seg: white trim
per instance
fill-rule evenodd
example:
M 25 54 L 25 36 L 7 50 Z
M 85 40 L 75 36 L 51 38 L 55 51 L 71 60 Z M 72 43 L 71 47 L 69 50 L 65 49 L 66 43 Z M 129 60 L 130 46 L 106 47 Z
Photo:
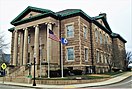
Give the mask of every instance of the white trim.
M 74 32 L 75 34 L 74 30 L 75 30 L 74 26 L 74 22 L 69 23 L 65 24 L 65 37 L 68 38 L 73 38 L 74 36 Z M 72 25 L 73 27 L 73 36 L 67 37 L 67 27 L 68 25 Z
M 82 64 L 82 60 L 81 49 L 81 35 L 80 37 L 81 31 L 81 23 L 80 19 L 81 20 L 79 15 L 78 19 L 79 31 L 79 46 L 80 54 L 79 52 L 80 58 L 80 66 Z
M 84 39 L 89 39 L 88 38 L 88 34 L 89 30 L 87 25 L 83 23 L 83 35 Z M 84 36 L 84 27 L 86 27 L 86 38 Z
M 89 48 L 88 47 L 84 46 L 84 61 L 89 61 L 88 60 L 89 58 Z M 88 51 L 88 55 L 86 56 L 88 56 L 87 60 L 85 60 L 85 49 L 87 49 Z
M 67 62 L 71 62 L 75 61 L 75 53 L 74 46 L 66 46 L 65 48 L 66 52 L 65 50 L 66 54 L 65 52 L 66 56 L 66 60 Z M 73 53 L 74 51 L 73 55 L 74 53 L 73 60 L 68 60 L 67 48 L 73 48 Z

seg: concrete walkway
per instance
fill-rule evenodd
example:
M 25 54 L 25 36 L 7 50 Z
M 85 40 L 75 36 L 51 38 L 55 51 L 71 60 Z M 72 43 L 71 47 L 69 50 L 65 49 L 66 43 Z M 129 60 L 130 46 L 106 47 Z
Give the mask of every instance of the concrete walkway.
M 8 85 L 22 86 L 26 87 L 35 88 L 41 88 L 39 89 L 43 88 L 41 89 L 46 88 L 81 88 L 86 87 L 99 86 L 111 84 L 119 82 L 131 76 L 132 76 L 132 72 L 127 72 L 125 73 L 120 76 L 115 77 L 105 81 L 101 82 L 93 83 L 79 84 L 65 85 L 45 85 L 37 84 L 36 86 L 32 86 L 32 84 L 25 84 L 19 83 L 5 82 L 4 84 Z M 1 80 L 0 83 L 1 84 L 3 84 L 2 82 Z

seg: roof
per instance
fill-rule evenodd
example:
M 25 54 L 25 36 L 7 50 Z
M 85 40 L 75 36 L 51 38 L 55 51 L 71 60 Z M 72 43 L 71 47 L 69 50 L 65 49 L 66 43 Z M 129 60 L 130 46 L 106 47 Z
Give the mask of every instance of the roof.
M 126 40 L 118 34 L 118 36 L 116 36 L 113 34 L 111 29 L 108 23 L 106 18 L 106 14 L 105 13 L 101 13 L 99 16 L 91 17 L 84 12 L 80 9 L 68 9 L 57 12 L 56 13 L 50 10 L 46 9 L 39 8 L 30 6 L 28 6 L 25 10 L 18 15 L 15 19 L 11 21 L 11 24 L 15 26 L 25 23 L 33 21 L 39 19 L 46 17 L 49 17 L 50 16 L 56 19 L 60 19 L 61 20 L 75 16 L 80 16 L 84 18 L 86 20 L 90 22 L 93 22 L 95 24 L 110 35 L 114 38 L 118 37 L 119 38 L 124 42 L 126 42 Z M 31 11 L 38 12 L 42 14 L 39 14 L 30 18 L 22 19 L 25 15 L 26 15 Z M 102 25 L 96 20 L 101 19 L 102 19 L 102 20 L 104 23 L 105 27 Z M 10 32 L 14 31 L 14 27 L 7 30 L 10 31 L 12 31 Z
M 62 19 L 68 17 L 69 16 L 80 15 L 88 20 L 92 20 L 92 18 L 80 9 L 68 9 L 64 10 L 61 11 L 57 12 L 56 13 L 56 14 L 61 16 Z
M 15 28 L 13 27 L 11 28 L 9 28 L 8 31 L 13 32 Z
M 97 16 L 93 17 L 94 20 L 103 19 L 101 20 L 105 23 L 104 24 L 109 31 L 112 32 L 112 31 L 107 21 L 106 14 L 107 13 L 103 13 L 99 14 L 99 16 Z
M 124 42 L 125 44 L 127 42 L 123 37 L 116 33 L 113 33 L 111 34 L 112 38 L 118 38 Z
M 13 23 L 19 20 L 23 18 L 21 17 L 23 17 L 28 13 L 31 11 L 33 11 L 38 12 L 43 14 L 46 13 L 53 12 L 51 10 L 39 8 L 30 6 L 28 6 L 24 11 L 19 14 L 16 18 L 11 21 L 11 24 L 15 24 Z

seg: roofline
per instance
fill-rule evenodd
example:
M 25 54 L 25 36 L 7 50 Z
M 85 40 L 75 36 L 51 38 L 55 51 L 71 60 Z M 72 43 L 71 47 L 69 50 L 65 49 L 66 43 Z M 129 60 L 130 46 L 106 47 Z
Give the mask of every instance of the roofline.
M 113 38 L 118 38 L 124 42 L 124 43 L 128 43 L 127 42 L 121 35 L 114 33 L 112 33 L 111 36 Z M 114 34 L 116 35 L 113 35 Z
M 40 19 L 44 17 L 49 17 L 50 16 L 57 19 L 57 16 L 53 14 L 55 13 L 50 12 L 46 13 L 44 13 L 30 18 L 24 19 L 19 21 L 13 22 L 10 23 L 15 26 L 18 25 L 29 22 Z
M 32 10 L 38 12 L 44 12 L 45 11 L 46 13 L 46 10 L 52 12 L 53 12 L 53 11 L 46 9 L 39 8 L 30 6 L 28 6 L 24 11 L 19 14 L 16 18 L 11 21 L 11 23 L 13 26 L 12 22 L 13 23 L 17 20 L 22 16 L 26 14 L 23 14 L 29 11 L 27 10 Z
M 13 28 L 9 28 L 8 31 L 13 32 L 15 29 L 15 27 L 11 27 Z
M 106 26 L 109 30 L 111 33 L 112 31 L 108 23 L 107 24 L 107 19 L 102 15 L 97 16 L 93 17 L 94 20 L 97 20 L 102 19 L 104 22 Z

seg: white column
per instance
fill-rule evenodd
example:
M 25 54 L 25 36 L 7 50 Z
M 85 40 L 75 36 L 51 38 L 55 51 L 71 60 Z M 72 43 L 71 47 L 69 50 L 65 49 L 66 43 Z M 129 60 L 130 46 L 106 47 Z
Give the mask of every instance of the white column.
M 50 52 L 50 42 L 51 40 L 49 38 L 49 29 L 52 30 L 52 24 L 48 23 L 50 24 L 47 24 L 47 55 L 48 67 L 48 78 L 50 78 L 50 57 L 51 59 L 50 55 L 51 57 Z
M 39 64 L 39 26 L 37 24 L 35 27 L 35 33 L 34 46 L 34 51 L 36 59 L 36 64 Z
M 24 30 L 24 44 L 23 57 L 23 64 L 26 65 L 28 56 L 28 29 L 26 27 Z
M 15 31 L 15 35 L 14 42 L 14 46 L 13 59 L 13 65 L 16 65 L 17 55 L 18 43 L 18 33 L 16 29 Z
M 20 54 L 19 52 L 20 58 L 20 65 L 23 65 L 23 32 L 21 32 L 20 39 Z

